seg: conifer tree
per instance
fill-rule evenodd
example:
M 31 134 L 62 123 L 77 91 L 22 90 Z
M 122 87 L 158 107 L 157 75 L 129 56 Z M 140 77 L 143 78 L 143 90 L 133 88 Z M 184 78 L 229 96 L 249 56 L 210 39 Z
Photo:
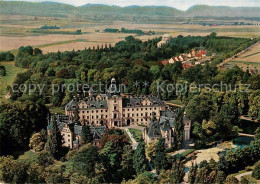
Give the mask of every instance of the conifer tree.
M 82 140 L 86 143 L 91 143 L 93 140 L 93 136 L 91 132 L 90 127 L 87 125 L 86 127 L 85 122 L 82 127 Z
M 50 135 L 48 137 L 46 145 L 46 149 L 53 158 L 58 159 L 60 158 L 62 149 L 62 136 L 58 128 L 57 121 L 55 117 L 56 116 L 54 116 L 52 124 L 52 129 Z
M 166 152 L 165 145 L 165 139 L 161 138 L 160 138 L 156 146 L 156 151 L 155 149 L 156 154 L 154 162 L 154 166 L 158 173 L 161 169 L 166 169 L 168 163 L 167 162 Z

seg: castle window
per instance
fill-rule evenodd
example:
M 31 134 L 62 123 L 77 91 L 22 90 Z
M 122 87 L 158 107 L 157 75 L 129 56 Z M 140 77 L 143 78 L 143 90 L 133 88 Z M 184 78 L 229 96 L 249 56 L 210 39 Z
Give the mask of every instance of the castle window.
M 96 118 L 98 118 L 98 115 L 96 115 Z
M 141 113 L 141 116 L 143 116 L 143 113 Z
M 84 114 L 84 111 L 81 112 Z
M 114 118 L 117 118 L 117 116 L 118 115 L 114 114 Z
M 116 103 L 116 99 L 114 99 L 114 103 Z
M 82 106 L 82 110 L 84 107 L 85 106 Z
M 68 139 L 68 142 L 70 142 L 70 139 Z
M 138 112 L 137 115 L 138 116 L 139 116 Z
M 67 136 L 70 137 L 70 135 Z
M 141 108 L 141 112 L 143 109 L 144 108 Z
M 134 108 L 131 110 L 134 111 Z
M 116 108 L 118 107 L 114 106 L 114 110 L 118 109 Z
M 98 110 L 96 110 L 96 113 L 98 113 Z
M 137 110 L 138 112 L 138 107 Z
M 101 114 L 103 111 L 104 110 L 101 110 Z
M 89 113 L 89 111 L 86 112 Z
M 152 110 L 152 108 L 149 109 Z
M 87 119 L 89 119 L 89 116 L 87 116 Z
M 147 108 L 144 109 L 147 110 Z

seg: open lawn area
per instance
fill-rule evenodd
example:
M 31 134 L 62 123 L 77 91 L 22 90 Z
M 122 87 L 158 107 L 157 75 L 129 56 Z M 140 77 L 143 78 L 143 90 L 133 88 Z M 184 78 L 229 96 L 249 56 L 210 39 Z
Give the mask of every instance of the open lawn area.
M 130 133 L 131 133 L 136 141 L 139 142 L 142 140 L 142 131 L 137 129 L 129 128 Z
M 14 79 L 18 73 L 26 71 L 25 69 L 18 68 L 14 66 L 14 62 L 1 62 L 1 66 L 2 64 L 6 69 L 6 76 L 2 77 L 0 77 L 0 102 L 2 102 L 6 100 L 5 96 L 7 92 L 6 89 L 7 86 L 12 84 Z
M 196 155 L 195 163 L 199 164 L 200 162 L 204 160 L 209 161 L 212 157 L 216 162 L 219 160 L 219 156 L 218 153 L 224 151 L 225 149 L 229 149 L 237 147 L 231 142 L 224 142 L 222 143 L 221 143 L 215 147 L 206 149 L 203 149 L 195 151 Z M 187 167 L 191 167 L 192 165 L 192 161 L 188 161 L 185 165 Z
M 54 113 L 60 114 L 64 114 L 65 112 L 65 111 L 63 107 L 56 107 L 51 104 L 46 104 L 46 105 L 49 109 L 52 114 L 56 114 Z

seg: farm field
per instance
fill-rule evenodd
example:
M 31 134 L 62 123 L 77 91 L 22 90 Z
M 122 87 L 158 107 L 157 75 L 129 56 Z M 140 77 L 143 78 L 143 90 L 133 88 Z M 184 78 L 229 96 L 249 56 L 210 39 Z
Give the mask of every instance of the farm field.
M 185 24 L 182 22 L 169 22 L 157 23 L 159 22 L 152 23 L 143 21 L 142 22 L 108 20 L 104 22 L 100 20 L 95 22 L 96 21 L 76 17 L 72 18 L 66 18 L 38 17 L 36 21 L 33 16 L 17 15 L 11 15 L 9 16 L 0 14 L 0 51 L 5 51 L 18 49 L 21 46 L 31 45 L 32 46 L 41 48 L 44 53 L 70 50 L 81 50 L 90 47 L 95 47 L 107 44 L 113 45 L 119 41 L 124 40 L 125 37 L 131 35 L 144 41 L 152 38 L 161 36 L 166 33 L 170 34 L 174 37 L 179 35 L 188 36 L 188 35 L 195 36 L 203 36 L 208 35 L 212 32 L 216 32 L 220 36 L 244 37 L 248 38 L 260 36 L 259 26 L 234 26 L 230 25 L 220 26 L 208 26 Z M 103 30 L 107 28 L 112 28 L 121 29 L 122 27 L 129 29 L 139 29 L 145 31 L 155 31 L 155 35 L 138 35 L 126 33 L 104 33 Z M 35 33 L 32 31 L 45 25 L 57 25 L 61 29 L 46 31 L 49 33 Z M 67 34 L 50 34 L 53 32 L 74 32 L 79 28 L 83 34 L 79 35 Z
M 249 50 L 242 54 L 237 58 L 236 58 L 231 61 L 227 63 L 227 67 L 234 67 L 232 66 L 236 65 L 243 69 L 243 70 L 247 70 L 247 67 L 250 70 L 258 70 L 259 73 L 260 69 L 260 42 L 253 47 L 249 49 Z

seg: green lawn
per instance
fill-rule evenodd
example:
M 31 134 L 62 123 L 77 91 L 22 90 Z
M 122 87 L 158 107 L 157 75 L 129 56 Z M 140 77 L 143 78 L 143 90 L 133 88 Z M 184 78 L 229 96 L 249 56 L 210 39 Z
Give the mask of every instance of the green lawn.
M 32 163 L 36 161 L 37 156 L 38 155 L 30 150 L 28 151 L 27 151 L 22 154 L 18 156 L 17 160 L 20 160 L 27 163 Z
M 142 131 L 137 129 L 131 128 L 129 128 L 130 133 L 131 133 L 136 141 L 139 142 L 142 140 Z
M 65 114 L 65 111 L 63 107 L 56 107 L 51 104 L 46 104 L 46 105 L 49 109 L 52 114 L 56 114 L 54 113 L 61 114 Z
M 195 151 L 195 149 L 189 149 L 180 154 L 183 156 L 184 157 L 185 157 L 191 153 Z
M 173 100 L 167 101 L 167 103 L 170 103 L 182 106 L 185 105 L 180 101 L 182 100 L 177 99 Z
M 14 79 L 18 73 L 20 73 L 26 71 L 25 69 L 22 69 L 14 66 L 14 62 L 13 61 L 11 62 L 1 62 L 1 66 L 2 64 L 6 69 L 6 76 L 2 77 L 0 77 L 0 101 L 4 101 L 6 100 L 5 97 L 6 92 L 7 94 L 6 88 L 7 86 L 12 84 Z

